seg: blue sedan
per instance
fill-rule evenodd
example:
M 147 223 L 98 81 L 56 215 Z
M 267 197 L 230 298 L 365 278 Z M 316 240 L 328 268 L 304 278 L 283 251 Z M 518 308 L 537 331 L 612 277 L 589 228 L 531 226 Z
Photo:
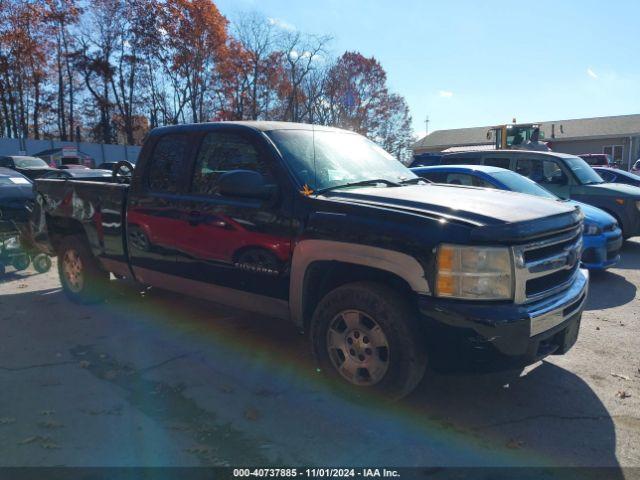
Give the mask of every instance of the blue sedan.
M 531 180 L 515 172 L 502 168 L 479 165 L 445 165 L 441 166 L 420 167 L 411 169 L 416 175 L 436 183 L 464 185 L 513 191 L 563 201 L 550 192 Z M 623 242 L 621 230 L 613 217 L 601 209 L 582 203 L 571 201 L 574 205 L 579 205 L 585 216 L 585 223 L 583 240 L 584 246 L 581 260 L 583 267 L 590 269 L 606 269 L 616 264 L 620 259 L 619 251 Z
M 605 182 L 610 183 L 618 183 L 630 185 L 640 187 L 640 176 L 633 173 L 629 172 L 619 169 L 608 168 L 604 167 L 592 167 L 602 178 Z

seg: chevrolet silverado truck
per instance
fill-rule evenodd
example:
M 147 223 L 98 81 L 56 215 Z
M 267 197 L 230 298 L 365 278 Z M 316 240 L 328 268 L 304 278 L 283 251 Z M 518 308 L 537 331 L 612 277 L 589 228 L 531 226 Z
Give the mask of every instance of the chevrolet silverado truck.
M 32 240 L 50 255 L 57 255 L 61 287 L 74 302 L 95 302 L 108 293 L 109 272 L 149 286 L 199 297 L 267 315 L 289 319 L 309 337 L 320 370 L 361 390 L 397 399 L 410 392 L 422 378 L 427 365 L 436 366 L 467 353 L 474 363 L 496 369 L 519 369 L 551 354 L 564 354 L 576 341 L 588 288 L 588 274 L 579 268 L 584 215 L 574 206 L 521 194 L 470 187 L 435 185 L 421 179 L 376 144 L 355 133 L 327 127 L 279 122 L 221 122 L 156 128 L 148 135 L 132 176 L 114 174 L 113 183 L 71 180 L 37 180 L 36 204 L 31 222 Z

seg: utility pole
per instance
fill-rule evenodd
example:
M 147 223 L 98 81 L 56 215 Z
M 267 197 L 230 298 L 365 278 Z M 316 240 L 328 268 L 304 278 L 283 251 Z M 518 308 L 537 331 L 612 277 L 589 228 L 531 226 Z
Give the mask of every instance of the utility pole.
M 427 114 L 425 121 L 425 126 L 426 130 L 425 135 L 428 135 L 429 131 L 429 125 L 430 119 L 429 121 L 429 117 Z

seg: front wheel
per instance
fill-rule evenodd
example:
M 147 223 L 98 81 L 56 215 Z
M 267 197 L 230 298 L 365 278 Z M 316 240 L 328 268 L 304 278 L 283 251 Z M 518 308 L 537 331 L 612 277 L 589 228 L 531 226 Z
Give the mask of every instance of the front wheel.
M 70 236 L 63 239 L 60 246 L 58 258 L 58 271 L 63 290 L 67 297 L 74 302 L 84 304 L 95 303 L 104 298 L 108 285 L 109 273 L 102 269 L 97 260 L 92 253 L 84 238 L 80 236 Z
M 321 369 L 336 378 L 347 382 L 361 391 L 374 391 L 387 398 L 399 399 L 411 392 L 423 377 L 427 363 L 427 357 L 424 339 L 416 320 L 416 314 L 405 299 L 397 292 L 384 286 L 369 282 L 357 282 L 340 287 L 332 291 L 321 300 L 314 313 L 311 328 L 311 335 L 314 353 Z

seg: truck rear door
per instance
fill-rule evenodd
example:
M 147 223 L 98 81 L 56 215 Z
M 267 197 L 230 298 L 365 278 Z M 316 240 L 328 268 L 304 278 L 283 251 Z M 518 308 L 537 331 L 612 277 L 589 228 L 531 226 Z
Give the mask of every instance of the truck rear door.
M 141 282 L 158 286 L 165 286 L 163 280 L 166 276 L 175 273 L 177 241 L 184 223 L 183 216 L 184 207 L 181 201 L 181 194 L 185 187 L 187 165 L 192 143 L 188 134 L 179 133 L 170 133 L 157 138 L 151 146 L 151 153 L 145 164 L 140 167 L 144 169 L 139 175 L 139 183 L 130 189 L 127 211 L 127 244 L 131 266 L 136 277 Z

